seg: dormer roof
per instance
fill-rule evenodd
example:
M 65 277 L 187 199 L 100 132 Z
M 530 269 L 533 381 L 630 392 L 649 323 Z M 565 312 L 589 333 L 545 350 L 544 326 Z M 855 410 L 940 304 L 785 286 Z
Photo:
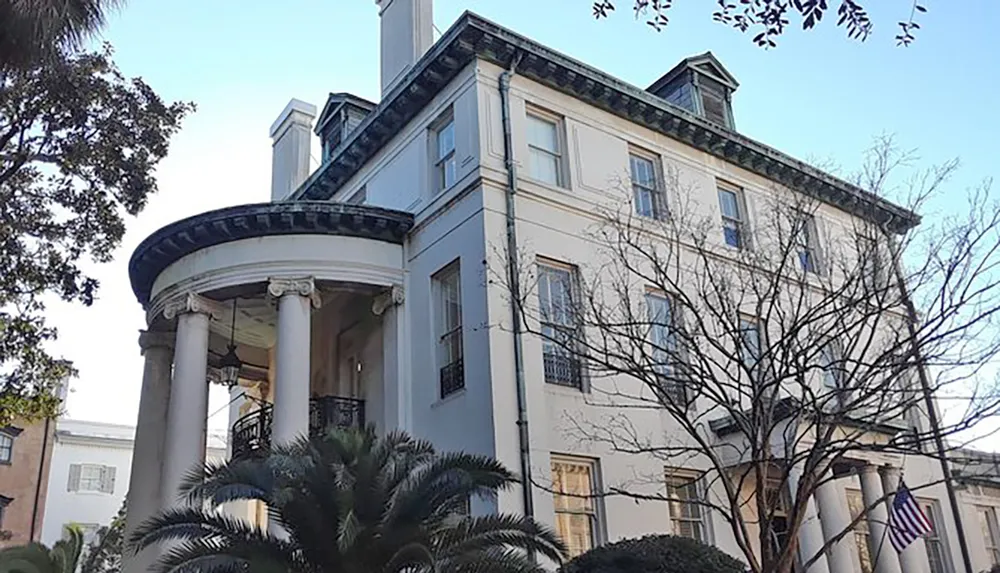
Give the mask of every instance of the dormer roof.
M 738 88 L 739 83 L 735 78 L 709 50 L 701 54 L 685 58 L 645 90 L 653 93 L 657 92 L 684 72 L 690 69 L 706 75 L 725 85 L 734 91 Z

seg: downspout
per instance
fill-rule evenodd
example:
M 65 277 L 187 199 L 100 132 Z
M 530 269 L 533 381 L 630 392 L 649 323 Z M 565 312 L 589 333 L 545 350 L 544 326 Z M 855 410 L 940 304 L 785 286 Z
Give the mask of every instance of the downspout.
M 44 424 L 44 432 L 41 450 L 41 457 L 38 468 L 37 476 L 36 480 L 29 536 L 29 542 L 35 541 L 35 535 L 37 527 L 39 507 L 39 502 L 46 459 L 46 455 L 48 444 L 51 418 L 46 416 Z
M 513 149 L 509 92 L 511 79 L 520 60 L 519 54 L 512 61 L 509 69 L 502 72 L 499 77 L 504 147 L 504 160 L 507 173 L 507 186 L 505 194 L 506 217 L 507 264 L 513 332 L 513 343 L 517 405 L 517 422 L 522 483 L 522 497 L 525 517 L 531 518 L 535 515 L 533 506 L 529 432 L 526 401 L 526 388 L 523 361 L 522 332 L 523 328 L 520 311 L 521 292 L 519 279 L 518 250 L 516 227 L 515 196 L 517 192 L 517 175 Z M 534 561 L 534 553 L 530 552 L 530 557 Z

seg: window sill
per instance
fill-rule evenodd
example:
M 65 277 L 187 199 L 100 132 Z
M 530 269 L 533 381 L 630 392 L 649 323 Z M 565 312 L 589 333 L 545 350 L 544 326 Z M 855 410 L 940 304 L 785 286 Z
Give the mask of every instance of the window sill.
M 544 382 L 546 390 L 556 394 L 561 394 L 569 396 L 574 396 L 583 397 L 587 396 L 589 392 L 586 385 L 580 388 L 548 382 Z
M 572 190 L 570 186 L 551 183 L 544 181 L 535 179 L 527 175 L 519 175 L 519 179 L 523 180 L 523 181 L 545 189 L 561 193 L 570 193 Z
M 439 398 L 434 402 L 429 406 L 433 409 L 443 406 L 458 399 L 466 394 L 466 387 L 463 386 L 462 388 L 453 392 L 447 396 L 442 398 Z
M 110 497 L 114 495 L 113 493 L 101 492 L 99 491 L 81 490 L 70 492 L 71 493 L 81 495 L 100 497 Z

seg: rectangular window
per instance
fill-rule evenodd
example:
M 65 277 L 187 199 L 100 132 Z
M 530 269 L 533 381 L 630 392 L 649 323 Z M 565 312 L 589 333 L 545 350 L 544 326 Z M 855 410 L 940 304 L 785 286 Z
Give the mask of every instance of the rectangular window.
M 977 509 L 985 551 L 990 560 L 990 565 L 995 566 L 1000 565 L 1000 529 L 998 529 L 998 522 L 995 508 L 991 507 L 979 506 Z
M 97 540 L 97 535 L 101 526 L 95 523 L 74 523 L 64 524 L 62 531 L 63 535 L 63 539 L 69 539 L 69 532 L 71 527 L 75 527 L 79 529 L 82 535 L 85 549 Z
M 528 172 L 531 178 L 544 183 L 559 186 L 565 186 L 564 175 L 562 139 L 560 131 L 561 121 L 557 118 L 543 112 L 530 110 L 527 115 L 527 139 L 529 151 Z
M 582 389 L 582 379 L 581 364 L 577 351 L 579 339 L 579 330 L 577 318 L 575 268 L 540 262 L 538 269 L 539 306 L 541 327 L 545 382 Z
M 745 316 L 739 317 L 740 337 L 740 358 L 746 368 L 752 375 L 757 376 L 760 365 L 762 350 L 761 335 L 759 322 L 756 318 Z
M 726 244 L 731 247 L 741 249 L 746 248 L 746 239 L 745 232 L 746 224 L 744 196 L 742 191 L 738 188 L 720 184 L 718 188 L 718 195 L 723 228 L 723 237 Z
M 818 250 L 818 234 L 815 219 L 812 215 L 806 214 L 799 214 L 795 236 L 798 257 L 800 266 L 805 272 L 814 273 L 819 273 Z
M 14 438 L 8 434 L 0 432 L 0 463 L 10 463 L 12 460 Z
M 464 387 L 464 371 L 462 331 L 462 308 L 459 264 L 455 262 L 434 276 L 437 298 L 437 325 L 440 396 L 443 398 L 456 392 Z
M 353 205 L 361 205 L 367 202 L 367 193 L 366 186 L 362 186 L 361 188 L 356 191 L 350 196 L 346 199 L 345 203 Z
M 823 386 L 836 399 L 829 404 L 844 407 L 849 401 L 850 397 L 847 386 L 848 371 L 844 362 L 843 350 L 837 342 L 831 341 L 821 350 L 820 356 Z
M 630 173 L 633 191 L 633 198 L 636 214 L 651 218 L 662 218 L 665 214 L 663 193 L 660 188 L 658 172 L 655 158 L 633 152 L 629 154 L 630 164 Z
M 434 160 L 435 180 L 435 189 L 439 191 L 449 188 L 457 181 L 457 166 L 455 148 L 455 129 L 453 117 L 450 110 L 446 115 L 436 122 L 436 127 L 433 128 L 435 148 Z
M 0 530 L 3 530 L 5 512 L 8 505 L 13 502 L 13 498 L 5 497 L 7 496 L 0 495 Z
M 551 465 L 553 488 L 553 498 L 556 521 L 556 531 L 566 545 L 571 558 L 595 547 L 598 540 L 598 516 L 594 480 L 596 461 L 580 459 L 562 458 L 553 458 Z
M 70 467 L 67 491 L 74 492 L 85 492 L 114 493 L 116 468 L 112 466 L 106 466 L 94 464 L 71 464 Z
M 937 503 L 932 501 L 921 501 L 919 504 L 921 509 L 930 522 L 932 531 L 924 536 L 925 544 L 931 573 L 949 573 L 951 571 L 945 548 L 941 529 L 940 528 L 941 521 Z
M 789 540 L 789 525 L 787 508 L 780 484 L 772 481 L 763 488 L 766 499 L 765 507 L 771 511 L 770 528 L 768 537 L 774 554 L 779 555 L 787 545 Z
M 668 470 L 667 478 L 667 488 L 669 508 L 673 534 L 694 539 L 703 542 L 708 542 L 705 532 L 703 499 L 697 478 L 693 476 L 676 475 Z
M 650 325 L 650 331 L 649 336 L 652 347 L 651 357 L 653 361 L 653 367 L 658 375 L 662 399 L 683 404 L 686 400 L 686 389 L 683 381 L 680 377 L 676 366 L 679 352 L 676 333 L 676 317 L 671 298 L 660 293 L 648 292 L 645 297 Z
M 862 573 L 873 573 L 874 567 L 869 542 L 870 531 L 867 521 L 867 516 L 865 515 L 855 523 L 853 530 L 853 535 L 858 554 L 861 562 Z M 848 507 L 852 521 L 857 519 L 864 514 L 866 509 L 861 492 L 854 490 L 848 490 L 847 495 Z
M 862 274 L 862 283 L 869 295 L 879 292 L 887 287 L 889 282 L 888 271 L 883 253 L 875 239 L 861 236 L 858 241 L 859 258 L 860 262 L 859 269 Z

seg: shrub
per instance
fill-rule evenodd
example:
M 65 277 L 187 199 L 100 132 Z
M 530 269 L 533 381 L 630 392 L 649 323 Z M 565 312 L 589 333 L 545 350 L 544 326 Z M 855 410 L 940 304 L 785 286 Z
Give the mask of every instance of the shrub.
M 689 538 L 670 535 L 651 535 L 636 539 L 628 539 L 595 548 L 574 558 L 563 566 L 559 573 L 743 573 L 745 567 L 741 562 L 714 547 Z

